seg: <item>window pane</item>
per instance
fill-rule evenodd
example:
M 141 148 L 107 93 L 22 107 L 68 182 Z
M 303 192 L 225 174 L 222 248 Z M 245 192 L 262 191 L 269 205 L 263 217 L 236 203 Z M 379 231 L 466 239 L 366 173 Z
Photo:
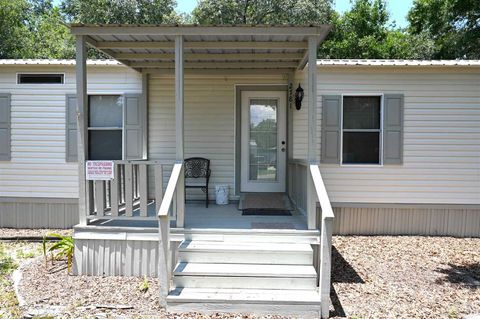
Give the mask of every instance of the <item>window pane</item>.
M 276 181 L 277 177 L 277 165 L 276 161 L 277 153 L 277 100 L 271 99 L 252 99 L 250 102 L 250 132 L 249 147 L 250 157 L 249 170 L 250 180 Z
M 89 96 L 89 127 L 122 127 L 123 120 L 122 109 L 122 98 L 119 96 Z
M 21 84 L 63 84 L 64 82 L 64 75 L 62 74 L 19 74 L 18 77 L 18 83 Z
M 379 156 L 380 134 L 377 132 L 343 132 L 343 164 L 379 164 L 380 162 Z
M 380 97 L 344 97 L 343 104 L 343 129 L 380 129 Z
M 89 130 L 89 160 L 122 160 L 122 130 Z

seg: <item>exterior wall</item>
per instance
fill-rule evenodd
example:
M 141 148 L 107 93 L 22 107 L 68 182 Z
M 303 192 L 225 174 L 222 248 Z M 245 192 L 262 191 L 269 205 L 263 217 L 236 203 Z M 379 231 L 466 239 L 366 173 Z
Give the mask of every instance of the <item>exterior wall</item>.
M 282 76 L 261 76 L 253 75 L 223 76 L 185 76 L 185 111 L 184 115 L 185 139 L 185 157 L 199 156 L 209 158 L 211 162 L 210 196 L 213 200 L 215 195 L 214 188 L 215 184 L 228 184 L 231 198 L 235 188 L 235 128 L 239 121 L 235 117 L 235 85 L 276 84 L 286 84 L 286 78 Z M 149 81 L 148 152 L 150 160 L 175 160 L 175 120 L 174 97 L 174 80 L 172 76 L 151 74 Z M 200 190 L 188 189 L 187 193 L 188 199 L 203 199 L 204 197 Z M 165 178 L 165 183 L 169 180 Z
M 475 209 L 447 207 L 443 208 L 444 205 L 425 207 L 335 207 L 334 234 L 341 235 L 417 235 L 440 236 L 471 237 L 480 237 L 480 209 Z
M 405 97 L 404 130 L 404 165 L 392 165 L 363 167 L 355 166 L 343 166 L 336 164 L 321 164 L 321 170 L 331 202 L 339 203 L 371 203 L 476 204 L 480 204 L 480 75 L 479 69 L 445 68 L 426 68 L 350 67 L 318 67 L 318 150 L 321 149 L 321 127 L 322 95 L 336 95 L 344 93 L 402 93 Z M 308 103 L 304 102 L 301 111 L 293 111 L 294 141 L 294 158 L 305 159 L 307 146 L 307 114 Z M 295 80 L 302 82 L 302 86 L 306 88 L 305 73 L 298 72 Z
M 0 198 L 0 227 L 21 228 L 69 228 L 78 223 L 78 199 L 52 198 L 29 198 L 15 197 L 13 198 Z
M 66 94 L 76 94 L 74 66 L 34 65 L 17 65 L 13 66 L 1 66 L 0 71 L 0 93 L 11 93 L 11 161 L 0 161 L 0 211 L 3 216 L 0 220 L 0 226 L 19 227 L 71 227 L 79 218 L 70 216 L 73 209 L 72 200 L 78 201 L 78 167 L 76 163 L 66 163 L 65 114 Z M 122 66 L 96 66 L 88 66 L 88 92 L 94 94 L 110 94 L 137 93 L 141 91 L 141 78 L 139 74 Z M 40 85 L 16 84 L 16 73 L 65 73 L 65 84 L 44 84 Z M 65 199 L 65 203 L 43 204 L 45 199 Z M 62 210 L 65 218 L 59 217 L 58 221 L 53 219 Z M 12 198 L 19 198 L 16 202 L 12 202 Z M 52 217 L 47 219 L 46 214 Z

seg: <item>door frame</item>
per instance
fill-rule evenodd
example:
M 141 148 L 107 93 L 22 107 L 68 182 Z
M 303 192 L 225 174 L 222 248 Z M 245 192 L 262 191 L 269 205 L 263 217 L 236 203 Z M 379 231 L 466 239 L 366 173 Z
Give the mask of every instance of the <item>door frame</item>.
M 240 196 L 241 180 L 241 123 L 241 102 L 242 91 L 283 91 L 287 94 L 286 109 L 285 107 L 287 125 L 286 123 L 286 143 L 287 147 L 286 151 L 287 157 L 287 165 L 285 177 L 287 187 L 288 185 L 287 181 L 288 175 L 288 152 L 290 147 L 289 132 L 290 128 L 289 121 L 289 116 L 290 103 L 288 97 L 288 83 L 283 84 L 234 84 L 235 92 L 235 111 L 234 115 L 235 137 L 235 174 L 234 178 L 235 192 L 236 197 Z

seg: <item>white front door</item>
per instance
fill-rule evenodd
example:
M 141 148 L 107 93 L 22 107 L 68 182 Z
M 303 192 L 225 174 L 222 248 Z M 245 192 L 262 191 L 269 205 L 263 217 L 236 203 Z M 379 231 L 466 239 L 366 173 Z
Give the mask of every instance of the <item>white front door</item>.
M 242 91 L 241 100 L 241 192 L 285 192 L 286 178 L 286 99 L 286 92 L 282 91 Z

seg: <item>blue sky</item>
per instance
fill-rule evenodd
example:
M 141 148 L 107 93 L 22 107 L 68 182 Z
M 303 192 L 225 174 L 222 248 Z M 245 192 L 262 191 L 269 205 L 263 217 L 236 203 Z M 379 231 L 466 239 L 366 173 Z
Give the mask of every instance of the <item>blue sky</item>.
M 412 0 L 388 0 L 388 9 L 391 14 L 391 20 L 396 22 L 397 26 L 401 27 L 405 27 L 407 25 L 406 16 L 409 10 L 412 5 Z M 177 11 L 180 12 L 190 13 L 193 10 L 197 3 L 197 0 L 177 0 Z M 349 9 L 351 5 L 350 0 L 335 0 L 335 7 L 338 12 L 343 12 Z

